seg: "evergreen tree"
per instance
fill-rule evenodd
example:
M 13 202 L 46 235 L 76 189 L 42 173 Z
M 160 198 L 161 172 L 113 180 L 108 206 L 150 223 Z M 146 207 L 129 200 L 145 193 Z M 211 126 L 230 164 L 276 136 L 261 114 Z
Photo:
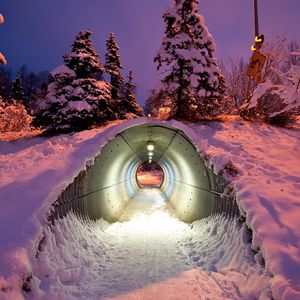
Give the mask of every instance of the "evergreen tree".
M 15 81 L 13 81 L 12 85 L 11 96 L 11 100 L 14 101 L 14 100 L 22 104 L 24 104 L 25 97 L 23 89 L 22 84 L 21 78 L 19 74 L 17 74 L 16 77 Z
M 94 50 L 90 37 L 91 31 L 81 31 L 77 36 L 73 44 L 71 53 L 64 55 L 64 59 L 66 64 L 51 72 L 51 78 L 45 103 L 41 105 L 40 117 L 37 122 L 47 127 L 51 131 L 68 131 L 88 129 L 93 126 L 102 124 L 112 118 L 112 113 L 109 107 L 110 96 L 110 84 L 104 81 L 100 81 L 96 79 L 99 75 L 103 73 L 104 69 L 100 61 L 98 60 L 99 56 Z
M 92 32 L 88 30 L 84 31 L 80 31 L 72 45 L 71 53 L 64 55 L 64 61 L 66 65 L 72 70 L 73 70 L 78 78 L 96 78 L 97 75 L 102 75 L 105 70 L 100 60 L 100 56 L 96 52 L 94 48 L 93 43 L 90 37 L 91 37 Z
M 30 71 L 26 65 L 22 65 L 20 69 L 16 72 L 20 75 L 22 85 L 24 93 L 24 99 L 23 103 L 28 111 L 35 111 L 37 106 L 37 101 L 39 101 L 40 97 L 40 89 L 42 84 L 44 83 L 48 84 L 49 78 L 49 72 L 45 71 L 37 73 Z
M 143 112 L 139 104 L 138 103 L 135 95 L 136 85 L 134 82 L 133 73 L 131 70 L 128 75 L 128 79 L 126 83 L 124 84 L 123 95 L 122 99 L 121 106 L 122 107 L 124 112 L 134 114 L 138 116 L 143 116 Z
M 105 64 L 106 72 L 110 75 L 111 79 L 110 81 L 112 88 L 111 92 L 112 98 L 116 104 L 117 100 L 119 100 L 121 95 L 120 91 L 121 87 L 124 82 L 124 78 L 122 76 L 119 70 L 124 68 L 121 64 L 120 60 L 120 56 L 118 53 L 119 49 L 120 49 L 116 41 L 114 33 L 111 33 L 106 43 L 107 51 L 106 55 L 105 56 Z
M 212 37 L 204 23 L 204 18 L 198 13 L 198 6 L 199 0 L 174 0 L 173 6 L 166 11 L 163 17 L 166 25 L 166 29 L 161 48 L 154 60 L 157 64 L 158 71 L 163 69 L 165 75 L 161 82 L 161 91 L 167 91 L 168 95 L 172 94 L 176 102 L 175 109 L 171 117 L 187 119 L 194 119 L 197 115 L 206 116 L 210 116 L 219 107 L 224 91 L 224 80 L 215 58 L 214 53 L 216 47 Z
M 11 70 L 6 68 L 7 67 L 0 66 L 0 96 L 2 96 L 5 102 L 9 99 L 11 91 L 12 84 L 11 75 Z

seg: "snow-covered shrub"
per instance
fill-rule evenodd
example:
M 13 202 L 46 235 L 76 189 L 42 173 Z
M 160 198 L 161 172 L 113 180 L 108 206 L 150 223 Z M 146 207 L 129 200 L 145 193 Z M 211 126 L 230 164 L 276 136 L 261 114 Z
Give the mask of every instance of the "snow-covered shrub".
M 157 118 L 161 120 L 167 120 L 173 118 L 174 114 L 174 111 L 176 111 L 176 105 L 177 107 L 176 99 L 175 95 L 169 92 L 163 90 L 159 90 L 158 92 L 154 90 L 152 90 L 150 95 L 146 101 L 145 107 L 145 111 L 147 115 L 151 114 L 151 117 Z
M 157 69 L 163 71 L 160 89 L 172 94 L 175 99 L 176 103 L 172 112 L 172 117 L 187 119 L 194 119 L 198 117 L 212 116 L 215 113 L 220 105 L 224 91 L 224 79 L 222 75 L 216 59 L 214 57 L 216 46 L 212 36 L 205 25 L 203 16 L 199 14 L 198 8 L 199 0 L 174 0 L 172 7 L 168 8 L 163 17 L 166 25 L 165 34 L 163 38 L 161 47 L 155 59 L 157 63 Z
M 234 59 L 229 57 L 221 64 L 223 73 L 225 76 L 226 90 L 226 94 L 229 98 L 236 109 L 242 117 L 247 117 L 247 112 L 245 109 L 249 103 L 253 95 L 255 89 L 257 89 L 259 83 L 263 83 L 270 80 L 275 84 L 279 83 L 275 80 L 278 76 L 278 72 L 287 72 L 287 67 L 291 65 L 300 65 L 300 57 L 291 54 L 295 52 L 299 47 L 298 41 L 292 41 L 288 42 L 284 37 L 277 36 L 270 39 L 265 42 L 260 51 L 266 58 L 265 64 L 260 75 L 260 82 L 255 81 L 247 76 L 248 63 L 245 63 L 243 58 Z
M 1 97 L 0 98 L 0 131 L 1 133 L 6 132 L 12 132 L 29 131 L 32 127 L 31 128 L 31 123 L 33 119 L 27 112 L 24 106 L 24 105 L 13 100 L 10 104 L 6 105 L 4 103 Z
M 221 63 L 222 70 L 225 78 L 225 90 L 227 96 L 223 103 L 223 110 L 225 114 L 235 113 L 240 111 L 240 107 L 246 102 L 249 101 L 257 85 L 255 81 L 248 77 L 247 73 L 248 63 L 245 62 L 243 58 L 238 58 L 234 59 L 230 57 Z
M 296 65 L 291 65 L 288 71 L 285 72 L 277 71 L 277 73 L 274 72 L 271 78 L 265 82 L 258 85 L 257 89 L 254 91 L 253 96 L 248 104 L 243 107 L 243 111 L 247 117 L 253 120 L 260 120 L 271 124 L 282 125 L 286 125 L 291 122 L 299 112 L 300 104 L 300 66 Z

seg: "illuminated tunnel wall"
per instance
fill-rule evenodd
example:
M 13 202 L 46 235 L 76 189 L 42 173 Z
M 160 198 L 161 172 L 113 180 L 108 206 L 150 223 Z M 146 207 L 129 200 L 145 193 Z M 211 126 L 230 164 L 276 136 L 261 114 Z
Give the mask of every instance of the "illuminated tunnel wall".
M 136 171 L 139 165 L 148 160 L 147 141 L 153 141 L 155 147 L 153 161 L 159 163 L 164 172 L 164 179 L 161 189 L 169 202 L 175 210 L 179 218 L 187 222 L 191 222 L 214 214 L 223 213 L 229 216 L 236 216 L 240 214 L 233 196 L 226 196 L 224 192 L 227 186 L 222 177 L 215 175 L 211 169 L 207 167 L 204 158 L 200 156 L 186 135 L 180 130 L 170 127 L 153 124 L 143 124 L 134 126 L 123 131 L 105 145 L 98 156 L 94 159 L 94 164 L 89 166 L 76 177 L 73 183 L 68 186 L 53 206 L 53 210 L 49 218 L 53 221 L 57 218 L 65 216 L 69 211 L 73 211 L 84 219 L 91 220 L 102 218 L 112 222 L 116 221 L 128 203 L 139 189 L 136 179 Z

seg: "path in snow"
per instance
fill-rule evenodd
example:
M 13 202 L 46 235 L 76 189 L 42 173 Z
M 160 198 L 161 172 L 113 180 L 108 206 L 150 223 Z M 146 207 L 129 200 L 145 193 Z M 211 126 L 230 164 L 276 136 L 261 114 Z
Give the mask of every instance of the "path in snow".
M 52 231 L 48 230 L 45 244 L 34 269 L 34 283 L 39 286 L 30 297 L 46 299 L 162 299 L 209 299 L 213 300 L 222 299 L 242 299 L 236 284 L 225 274 L 208 271 L 211 260 L 207 266 L 203 265 L 199 269 L 200 256 L 196 249 L 197 243 L 193 241 L 194 229 L 188 224 L 181 222 L 176 218 L 161 193 L 158 189 L 144 189 L 130 202 L 119 222 L 110 225 L 101 220 L 88 228 L 73 215 L 69 215 L 58 223 Z M 206 232 L 201 237 L 209 240 L 211 228 L 204 226 Z M 221 238 L 217 237 L 213 244 L 217 248 L 223 249 L 217 243 Z M 203 251 L 203 256 L 210 256 Z M 205 247 L 206 251 L 210 251 L 209 247 Z

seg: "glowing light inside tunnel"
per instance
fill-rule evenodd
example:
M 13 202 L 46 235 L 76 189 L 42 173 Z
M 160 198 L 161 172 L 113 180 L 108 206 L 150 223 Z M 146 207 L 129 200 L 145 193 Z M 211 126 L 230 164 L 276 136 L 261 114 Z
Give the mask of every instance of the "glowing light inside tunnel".
M 154 149 L 154 143 L 150 141 L 147 143 L 147 147 L 148 151 L 153 151 Z

